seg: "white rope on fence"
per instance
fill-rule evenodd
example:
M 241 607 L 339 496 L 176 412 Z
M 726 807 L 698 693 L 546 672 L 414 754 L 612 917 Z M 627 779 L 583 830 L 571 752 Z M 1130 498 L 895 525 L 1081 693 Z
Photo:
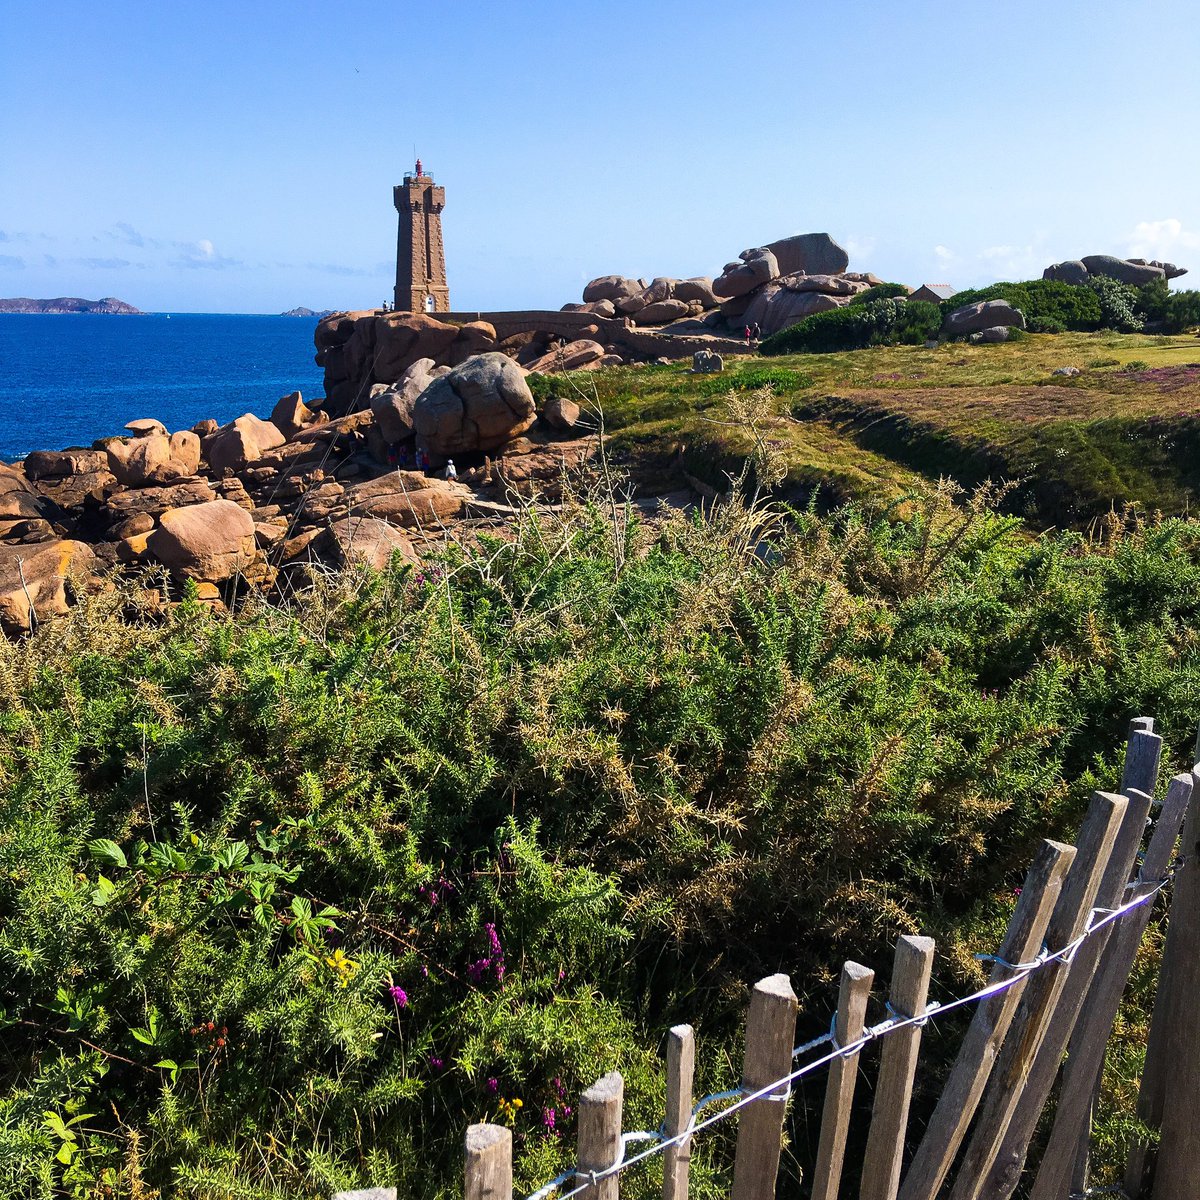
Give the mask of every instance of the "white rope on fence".
M 975 955 L 976 960 L 994 963 L 1015 972 L 1011 977 L 986 986 L 969 995 L 946 1002 L 930 1001 L 922 1013 L 906 1016 L 896 1013 L 888 1004 L 889 1018 L 865 1030 L 858 1040 L 840 1047 L 834 1035 L 835 1015 L 829 1032 L 794 1049 L 793 1059 L 821 1045 L 832 1044 L 834 1049 L 783 1077 L 750 1092 L 741 1087 L 705 1097 L 695 1105 L 687 1128 L 669 1139 L 661 1127 L 657 1133 L 641 1132 L 623 1135 L 616 1162 L 603 1170 L 581 1171 L 573 1167 L 528 1196 L 525 1200 L 545 1200 L 573 1176 L 586 1181 L 558 1196 L 557 1200 L 571 1200 L 596 1184 L 685 1141 L 758 1100 L 787 1101 L 794 1082 L 841 1057 L 852 1057 L 874 1040 L 913 1025 L 923 1026 L 932 1018 L 1003 993 L 1036 971 L 1056 961 L 1070 962 L 1078 948 L 1094 933 L 1154 899 L 1186 865 L 1186 859 L 1175 862 L 1164 878 L 1151 885 L 1138 880 L 1128 886 L 1151 888 L 1144 894 L 1116 908 L 1093 908 L 1083 933 L 1056 951 L 1044 950 L 1033 959 L 1016 965 L 990 954 Z M 655 1145 L 630 1157 L 625 1156 L 627 1140 L 655 1139 Z M 729 1099 L 736 1101 L 710 1117 L 697 1121 L 698 1114 L 708 1105 Z

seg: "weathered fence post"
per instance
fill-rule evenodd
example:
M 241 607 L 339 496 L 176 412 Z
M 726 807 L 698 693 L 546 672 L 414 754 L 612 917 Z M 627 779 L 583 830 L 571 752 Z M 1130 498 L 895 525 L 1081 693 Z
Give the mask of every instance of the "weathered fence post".
M 830 1065 L 826 1089 L 811 1200 L 837 1200 L 843 1167 L 846 1139 L 858 1068 L 859 1054 L 835 1058 Z M 837 1047 L 843 1047 L 859 1040 L 863 1033 L 866 1009 L 874 974 L 870 969 L 848 960 L 842 970 L 838 1009 L 834 1029 Z
M 1168 923 L 1168 934 L 1160 967 L 1158 985 L 1140 1085 L 1137 1109 L 1138 1120 L 1150 1128 L 1159 1129 L 1162 1124 L 1168 1077 L 1172 1069 L 1175 1055 L 1175 1023 L 1170 1010 L 1176 990 L 1175 976 L 1181 959 L 1189 952 L 1189 935 L 1175 915 L 1185 912 L 1180 900 L 1181 888 L 1186 901 L 1188 894 L 1188 874 L 1194 876 L 1200 869 L 1200 861 L 1194 859 L 1196 838 L 1200 826 L 1195 825 L 1199 801 L 1191 807 L 1186 824 L 1181 852 L 1187 864 L 1175 888 Z M 1148 1182 L 1153 1177 L 1154 1154 L 1146 1144 L 1139 1141 L 1131 1149 L 1123 1183 L 1124 1192 L 1134 1200 L 1146 1193 Z M 1193 774 L 1194 789 L 1199 778 L 1199 760 Z M 1197 737 L 1196 755 L 1200 760 L 1200 736 Z
M 589 1183 L 589 1172 L 606 1170 L 617 1162 L 622 1146 L 621 1133 L 623 1097 L 623 1076 L 615 1071 L 605 1075 L 581 1095 L 578 1111 L 578 1147 L 577 1186 Z M 582 1200 L 619 1200 L 619 1176 L 614 1174 L 596 1182 L 580 1193 Z
M 1152 741 L 1135 737 L 1138 732 L 1153 733 L 1154 719 L 1142 716 L 1131 720 L 1128 735 L 1120 792 L 1128 795 L 1133 789 L 1153 796 L 1156 788 L 1163 739 Z M 1089 1169 L 1090 1137 L 1093 1112 L 1099 1101 L 1102 1082 L 1103 1066 L 1102 1061 L 1092 1085 L 1092 1098 L 1087 1117 L 1079 1130 L 1075 1164 L 1071 1176 L 1071 1191 L 1086 1192 Z M 1073 1038 L 1070 1053 L 1074 1055 L 1075 1045 Z
M 744 1091 L 753 1092 L 790 1073 L 798 1002 L 787 975 L 778 974 L 764 979 L 755 985 L 747 1018 L 742 1084 Z M 738 1133 L 731 1200 L 771 1200 L 774 1194 L 780 1156 L 782 1131 L 790 1088 L 782 1086 L 777 1095 L 766 1096 L 748 1105 L 738 1113 Z
M 1192 804 L 1186 824 L 1182 848 L 1185 865 L 1179 875 L 1171 905 L 1167 949 L 1172 950 L 1170 974 L 1162 976 L 1153 1021 L 1158 1026 L 1158 1007 L 1165 1002 L 1164 1036 L 1170 1047 L 1170 1083 L 1164 1090 L 1160 1141 L 1153 1169 L 1153 1200 L 1194 1200 L 1200 1193 L 1200 1160 L 1197 1156 L 1195 1124 L 1200 1108 L 1200 990 L 1200 805 Z
M 691 1118 L 695 1044 L 693 1027 L 685 1024 L 673 1027 L 669 1032 L 667 1044 L 667 1081 L 664 1131 L 668 1139 L 680 1135 L 687 1128 Z M 687 1200 L 690 1155 L 690 1137 L 675 1145 L 668 1146 L 664 1153 L 663 1200 Z
M 512 1132 L 508 1128 L 492 1124 L 481 1123 L 469 1126 L 465 1140 L 464 1189 L 465 1200 L 512 1200 Z
M 1009 1197 L 1015 1189 L 1036 1124 L 1057 1077 L 1075 1025 L 1114 928 L 1111 923 L 1095 932 L 1075 953 L 1070 963 L 1063 966 L 1069 981 L 1049 1014 L 1041 1041 L 1036 1048 L 1023 1087 L 1021 1106 L 1014 1115 L 996 1156 L 992 1177 L 996 1197 Z M 1092 906 L 1114 909 L 1125 899 L 1128 878 L 1136 861 L 1152 800 L 1150 795 L 1131 788 L 1126 797 L 1127 807 Z M 1131 740 L 1162 744 L 1158 736 L 1137 730 Z M 1094 1080 L 1081 1083 L 1090 1097 L 1094 1091 Z M 1073 1164 L 1078 1151 L 1072 1150 L 1070 1156 Z
M 1073 1177 L 1080 1160 L 1074 1149 L 1088 1136 L 1093 1096 L 1090 1086 L 1103 1066 L 1105 1052 L 1126 983 L 1152 911 L 1151 903 L 1128 913 L 1116 927 L 1107 954 L 1091 986 L 1072 1040 L 1064 1071 L 1054 1126 L 1031 1196 L 1031 1200 L 1058 1200 L 1074 1187 Z M 1150 894 L 1168 870 L 1180 827 L 1194 790 L 1191 774 L 1181 774 L 1172 779 L 1130 900 Z
M 975 1111 L 1027 981 L 1022 979 L 1007 990 L 987 998 L 978 1007 L 900 1191 L 900 1200 L 934 1200 L 948 1173 Z M 988 983 L 1001 983 L 1017 974 L 1007 965 L 1030 961 L 1041 948 L 1050 916 L 1062 890 L 1063 879 L 1076 854 L 1074 847 L 1047 840 L 1042 843 L 1026 877 L 995 964 Z
M 898 1191 L 911 1096 L 920 1047 L 922 1026 L 914 1024 L 889 1034 L 884 1041 L 862 1173 L 859 1200 L 895 1200 Z M 896 943 L 890 998 L 892 1014 L 904 1018 L 925 1013 L 935 948 L 933 938 L 901 936 Z
M 977 1200 L 1010 1195 L 1020 1173 L 1020 1162 L 1008 1157 L 1002 1164 L 996 1160 L 1014 1119 L 1026 1117 L 1026 1084 L 1044 1036 L 1067 981 L 1070 964 L 1060 959 L 1046 965 L 1031 975 L 986 1090 L 983 1105 L 951 1193 L 951 1200 Z M 1084 932 L 1128 805 L 1127 798 L 1110 793 L 1094 793 L 1078 839 L 1076 855 L 1047 930 L 1051 951 L 1071 943 Z

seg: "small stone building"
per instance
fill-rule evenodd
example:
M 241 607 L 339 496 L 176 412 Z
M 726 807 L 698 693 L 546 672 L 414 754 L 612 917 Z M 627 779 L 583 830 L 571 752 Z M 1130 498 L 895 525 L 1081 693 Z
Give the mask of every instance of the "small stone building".
M 936 283 L 932 284 L 924 284 L 908 296 L 909 301 L 924 301 L 936 304 L 949 299 L 955 294 L 955 289 L 947 283 Z

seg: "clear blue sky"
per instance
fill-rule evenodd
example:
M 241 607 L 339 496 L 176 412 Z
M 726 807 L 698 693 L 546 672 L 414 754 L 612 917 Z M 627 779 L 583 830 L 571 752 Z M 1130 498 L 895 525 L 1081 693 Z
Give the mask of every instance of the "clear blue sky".
M 914 284 L 946 281 L 958 286 L 1039 274 L 1048 262 L 1098 252 L 1166 257 L 1194 269 L 1180 284 L 1200 287 L 1200 169 L 1194 125 L 1200 106 L 1200 15 L 1194 0 L 1015 0 L 965 3 L 665 0 L 507 3 L 124 0 L 0 0 L 0 296 L 115 295 L 148 310 L 246 312 L 375 305 L 390 295 L 396 235 L 391 192 L 417 151 L 448 192 L 444 226 L 452 300 L 457 309 L 560 306 L 598 273 L 711 275 L 744 248 L 797 232 L 827 230 L 851 250 L 851 266 Z

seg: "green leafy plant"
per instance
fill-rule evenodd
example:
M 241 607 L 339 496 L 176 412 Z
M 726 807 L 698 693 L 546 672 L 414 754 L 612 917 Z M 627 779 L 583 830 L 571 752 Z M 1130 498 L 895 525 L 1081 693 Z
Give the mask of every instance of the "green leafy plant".
M 1089 279 L 1087 286 L 1096 296 L 1101 310 L 1101 323 L 1102 327 L 1124 332 L 1135 331 L 1143 327 L 1143 319 L 1135 311 L 1138 295 L 1134 288 L 1119 281 L 1105 276 L 1094 276 Z
M 969 304 L 998 299 L 1004 300 L 1023 313 L 1032 332 L 1059 332 L 1054 328 L 1033 329 L 1033 322 L 1051 322 L 1065 330 L 1088 331 L 1099 328 L 1103 320 L 1103 311 L 1097 295 L 1087 287 L 1046 280 L 1031 280 L 1018 283 L 1000 282 L 984 288 L 962 291 L 940 305 L 944 314 Z

